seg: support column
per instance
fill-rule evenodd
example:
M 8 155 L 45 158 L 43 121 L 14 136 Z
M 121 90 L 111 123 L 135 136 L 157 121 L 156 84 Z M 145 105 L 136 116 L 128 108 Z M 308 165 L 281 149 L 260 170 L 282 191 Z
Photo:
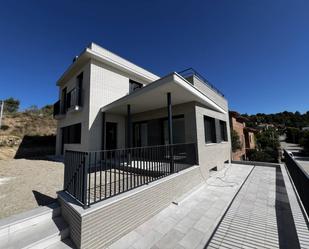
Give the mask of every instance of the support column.
M 129 103 L 127 106 L 127 148 L 131 148 L 132 146 L 132 132 L 131 115 L 131 107 Z
M 102 114 L 102 142 L 101 149 L 104 150 L 105 150 L 105 146 L 106 132 L 106 114 L 104 111 Z
M 172 144 L 173 144 L 173 137 L 172 112 L 171 95 L 171 94 L 169 91 L 167 94 L 167 100 L 168 118 L 168 133 L 170 153 L 170 172 L 173 173 L 174 173 L 174 156 Z

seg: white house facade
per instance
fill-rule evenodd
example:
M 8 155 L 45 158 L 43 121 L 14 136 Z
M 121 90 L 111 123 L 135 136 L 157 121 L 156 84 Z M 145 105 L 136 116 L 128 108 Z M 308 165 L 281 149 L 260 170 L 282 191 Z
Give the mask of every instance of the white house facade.
M 64 155 L 65 161 L 64 191 L 59 194 L 63 217 L 70 226 L 70 237 L 78 248 L 98 248 L 105 247 L 168 205 L 196 187 L 209 177 L 210 171 L 223 169 L 225 163 L 231 162 L 231 143 L 229 125 L 228 102 L 219 91 L 193 69 L 189 69 L 178 73 L 174 72 L 162 77 L 156 75 L 118 56 L 95 44 L 91 43 L 75 60 L 57 82 L 59 89 L 59 99 L 54 106 L 54 117 L 58 120 L 56 154 Z M 103 231 L 99 236 L 95 233 L 99 230 Z M 129 216 L 131 223 L 126 222 Z

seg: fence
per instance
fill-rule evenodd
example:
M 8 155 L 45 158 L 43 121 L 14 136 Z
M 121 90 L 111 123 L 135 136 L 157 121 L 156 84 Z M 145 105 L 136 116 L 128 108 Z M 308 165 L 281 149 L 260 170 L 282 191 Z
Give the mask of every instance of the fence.
M 72 151 L 66 151 L 65 158 L 64 190 L 81 203 L 85 208 L 92 204 L 122 193 L 180 171 L 192 166 L 198 164 L 196 146 L 195 142 L 188 144 L 181 144 L 165 145 L 122 149 L 86 152 Z
M 309 213 L 309 176 L 307 172 L 288 154 L 286 150 L 284 150 L 284 153 L 285 163 L 287 167 L 291 177 L 299 195 L 302 202 L 306 211 L 308 215 Z

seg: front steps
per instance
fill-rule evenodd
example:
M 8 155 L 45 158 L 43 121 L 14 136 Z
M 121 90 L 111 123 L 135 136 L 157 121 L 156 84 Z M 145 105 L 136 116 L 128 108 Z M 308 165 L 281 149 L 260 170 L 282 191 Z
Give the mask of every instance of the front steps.
M 53 204 L 35 209 L 29 211 L 15 216 L 9 217 L 0 221 L 0 249 L 12 249 L 31 248 L 38 249 L 47 248 L 51 249 L 60 248 L 74 248 L 72 242 L 68 239 L 69 233 L 69 228 L 67 224 L 60 215 L 60 207 L 58 203 L 53 203 Z

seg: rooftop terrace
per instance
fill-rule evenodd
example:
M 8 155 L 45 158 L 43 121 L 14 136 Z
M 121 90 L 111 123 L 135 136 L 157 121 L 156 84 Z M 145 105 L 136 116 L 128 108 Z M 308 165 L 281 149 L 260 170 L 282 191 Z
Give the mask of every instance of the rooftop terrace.
M 231 164 L 221 171 L 216 173 L 202 185 L 187 196 L 179 203 L 171 205 L 109 247 L 110 249 L 123 248 L 137 249 L 142 248 L 179 248 L 183 249 L 206 248 L 309 248 L 309 238 L 308 221 L 296 195 L 284 165 L 275 165 L 263 166 L 236 164 Z

